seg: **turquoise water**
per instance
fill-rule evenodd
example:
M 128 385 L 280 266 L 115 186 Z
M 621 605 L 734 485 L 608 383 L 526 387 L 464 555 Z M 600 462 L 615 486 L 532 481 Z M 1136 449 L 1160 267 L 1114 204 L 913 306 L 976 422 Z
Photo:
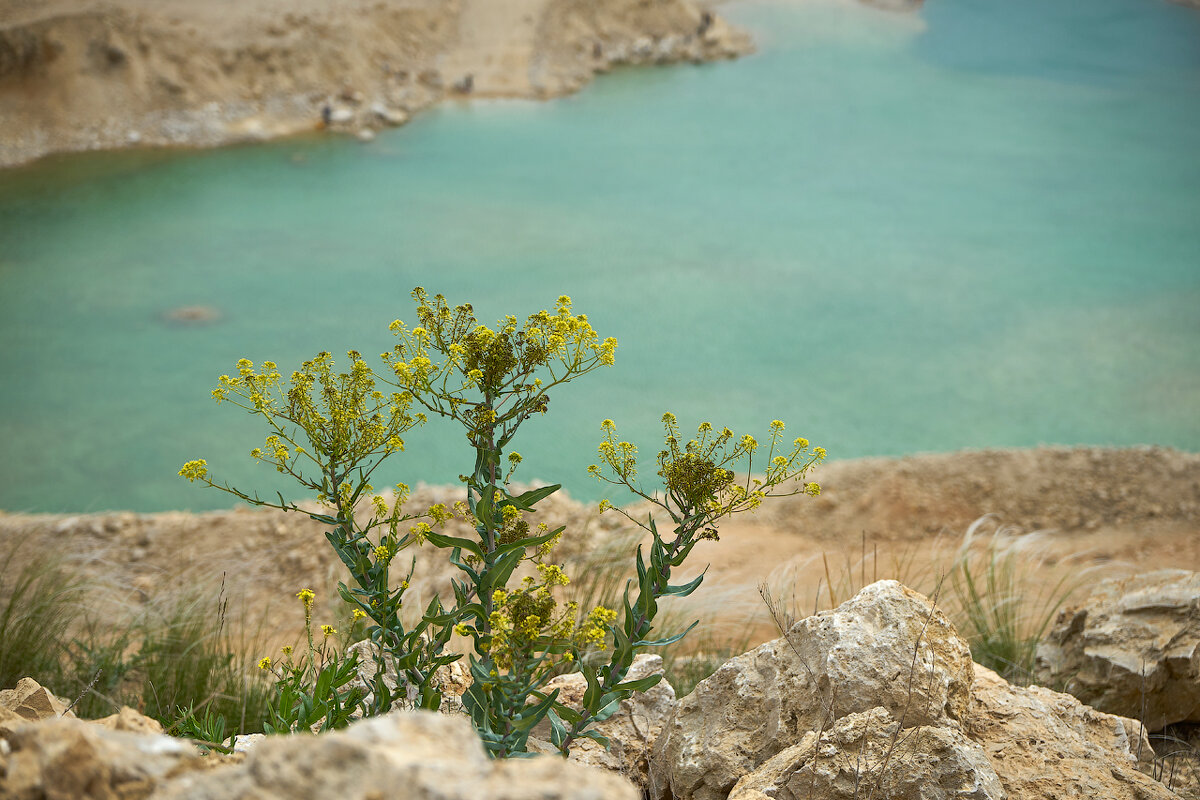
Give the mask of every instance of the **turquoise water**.
M 534 311 L 569 293 L 602 334 L 620 339 L 617 366 L 560 391 L 547 417 L 527 424 L 524 477 L 562 480 L 577 497 L 601 496 L 585 472 L 606 415 L 653 454 L 662 411 L 760 432 L 776 416 L 838 457 L 1046 443 L 1157 444 L 1200 450 L 1200 13 L 1155 0 L 930 0 L 915 21 L 844 5 L 741 3 L 726 10 L 761 41 L 759 54 L 732 63 L 616 71 L 567 100 L 446 106 L 368 144 L 326 138 L 194 153 L 106 154 L 60 158 L 0 176 L 0 509 L 51 511 L 228 507 L 231 498 L 187 484 L 173 473 L 196 456 L 238 483 L 271 489 L 275 472 L 251 465 L 245 453 L 262 439 L 254 419 L 208 398 L 215 379 L 241 356 L 292 366 L 319 350 L 379 352 L 390 346 L 387 322 L 412 316 L 408 291 L 417 284 L 475 304 L 484 317 Z M 471 466 L 465 441 L 441 428 L 417 436 L 388 478 L 445 482 Z M 210 325 L 167 324 L 162 312 L 191 304 L 217 307 L 223 318 Z

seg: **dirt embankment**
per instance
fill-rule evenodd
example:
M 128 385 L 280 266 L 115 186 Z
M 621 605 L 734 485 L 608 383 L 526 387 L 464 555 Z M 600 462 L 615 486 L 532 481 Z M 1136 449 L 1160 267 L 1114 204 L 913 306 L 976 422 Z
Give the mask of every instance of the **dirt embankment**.
M 388 125 L 402 124 L 414 113 L 448 97 L 549 97 L 578 90 L 596 73 L 622 63 L 656 63 L 731 57 L 751 49 L 749 38 L 689 0 L 217 0 L 0 0 L 0 168 L 56 152 L 152 145 L 205 146 L 291 134 L 324 126 L 363 133 Z
M 757 513 L 742 515 L 721 525 L 719 542 L 702 542 L 693 556 L 698 568 L 710 563 L 703 599 L 709 613 L 739 620 L 762 610 L 756 585 L 787 575 L 810 604 L 828 563 L 836 581 L 893 577 L 919 584 L 945 565 L 971 521 L 991 513 L 1038 541 L 1022 563 L 1022 570 L 1057 569 L 1130 572 L 1167 567 L 1200 570 L 1200 455 L 1159 448 L 1040 448 L 855 460 L 829 464 L 819 472 L 823 495 L 768 501 Z M 198 588 L 212 592 L 223 579 L 226 596 L 255 613 L 271 608 L 271 627 L 284 636 L 297 630 L 303 621 L 293 597 L 300 587 L 313 587 L 329 602 L 343 571 L 318 524 L 296 513 L 242 510 L 206 513 L 59 515 L 0 514 L 0 543 L 22 543 L 23 553 L 54 552 L 70 557 L 82 574 L 108 586 L 115 597 L 137 604 L 162 593 Z M 603 567 L 596 555 L 609 548 L 626 566 L 632 557 L 631 525 L 614 511 L 604 514 L 559 494 L 543 502 L 536 520 L 568 527 L 556 555 L 580 579 Z M 418 557 L 416 591 L 445 590 L 453 571 L 440 552 L 428 545 L 412 552 Z M 460 499 L 462 488 L 436 487 L 416 491 L 409 508 Z M 1036 529 L 1050 529 L 1036 538 L 1028 535 Z

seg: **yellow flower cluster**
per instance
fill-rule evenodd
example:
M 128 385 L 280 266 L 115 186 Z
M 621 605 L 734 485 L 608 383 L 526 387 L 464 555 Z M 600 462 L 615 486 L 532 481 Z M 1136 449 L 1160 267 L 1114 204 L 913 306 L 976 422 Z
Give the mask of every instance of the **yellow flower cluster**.
M 431 297 L 420 287 L 413 292 L 419 324 L 410 329 L 398 319 L 389 326 L 398 341 L 391 351 L 381 355 L 399 389 L 434 411 L 461 420 L 478 436 L 508 422 L 515 426 L 533 413 L 544 413 L 547 407 L 546 392 L 552 387 L 591 370 L 614 362 L 617 343 L 612 337 L 601 341 L 585 315 L 572 314 L 570 297 L 559 297 L 554 312 L 539 311 L 520 324 L 515 316 L 506 316 L 491 327 L 480 323 L 468 303 L 451 308 L 442 294 Z M 510 464 L 515 467 L 521 456 L 511 455 Z
M 579 633 L 579 638 L 582 644 L 602 647 L 606 640 L 609 628 L 616 620 L 617 614 L 614 610 L 601 606 L 597 606 L 589 614 Z
M 495 590 L 491 597 L 493 609 L 488 620 L 492 632 L 484 647 L 500 668 L 505 669 L 534 660 L 552 643 L 567 644 L 574 650 L 603 646 L 612 623 L 616 618 L 616 612 L 602 607 L 595 608 L 581 621 L 578 604 L 572 601 L 561 605 L 553 598 L 552 589 L 568 585 L 569 579 L 559 565 L 537 563 L 538 580 L 527 576 L 518 588 L 511 590 Z M 569 661 L 575 657 L 568 653 L 563 656 Z
M 208 472 L 206 460 L 202 459 L 187 461 L 179 471 L 178 474 L 192 482 L 206 479 Z
M 774 419 L 770 424 L 764 477 L 752 477 L 755 456 L 763 448 L 755 437 L 748 434 L 736 438 L 729 428 L 716 429 L 710 422 L 701 422 L 694 438 L 682 442 L 676 416 L 668 412 L 663 417 L 666 447 L 658 455 L 659 475 L 663 480 L 665 492 L 659 499 L 643 493 L 631 482 L 636 473 L 636 448 L 618 439 L 615 424 L 606 418 L 601 425 L 604 436 L 597 449 L 610 476 L 598 465 L 589 466 L 590 472 L 602 480 L 627 486 L 646 499 L 654 501 L 669 511 L 678 524 L 686 524 L 691 535 L 716 539 L 715 521 L 731 514 L 758 508 L 766 497 L 775 494 L 820 494 L 819 484 L 803 480 L 809 470 L 825 458 L 825 450 L 819 447 L 810 451 L 808 439 L 794 439 L 790 451 L 783 444 L 784 422 Z M 737 481 L 735 469 L 748 474 L 744 481 Z M 612 504 L 602 501 L 600 511 L 608 510 Z

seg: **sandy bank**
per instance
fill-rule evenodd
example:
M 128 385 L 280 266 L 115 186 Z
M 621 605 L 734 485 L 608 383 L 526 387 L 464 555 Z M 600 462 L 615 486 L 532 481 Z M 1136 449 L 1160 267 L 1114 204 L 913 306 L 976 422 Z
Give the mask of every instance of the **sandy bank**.
M 243 0 L 0 0 L 0 166 L 13 166 L 50 153 L 135 146 L 207 146 L 286 135 L 325 126 L 359 132 L 404 123 L 414 113 L 450 97 L 550 97 L 576 91 L 598 73 L 617 65 L 726 58 L 750 51 L 750 39 L 690 0 Z
M 701 602 L 715 604 L 710 614 L 742 621 L 762 608 L 755 588 L 762 581 L 794 577 L 809 605 L 828 564 L 835 575 L 853 571 L 853 580 L 894 577 L 916 584 L 930 580 L 952 554 L 970 523 L 984 514 L 996 514 L 1003 523 L 1018 527 L 1014 538 L 1036 544 L 1021 567 L 1110 574 L 1168 567 L 1200 570 L 1200 455 L 1159 448 L 1104 449 L 1083 447 L 971 452 L 836 462 L 821 468 L 822 496 L 776 500 L 721 526 L 719 542 L 702 542 L 695 555 L 697 569 L 711 563 Z M 302 621 L 291 599 L 299 587 L 314 586 L 329 601 L 342 571 L 318 524 L 298 514 L 242 509 L 208 513 L 57 515 L 0 514 L 0 543 L 23 543 L 23 552 L 51 551 L 67 555 L 82 573 L 107 585 L 125 602 L 139 603 L 159 593 L 224 584 L 225 595 L 253 610 L 272 609 L 272 627 L 293 632 Z M 615 547 L 623 563 L 631 554 L 630 525 L 615 512 L 598 516 L 593 508 L 559 494 L 546 500 L 539 513 L 540 521 L 568 526 L 558 555 L 577 576 L 596 566 L 596 554 Z M 453 570 L 433 547 L 418 550 L 418 590 L 444 589 Z M 413 505 L 458 499 L 462 488 L 434 487 L 417 490 Z

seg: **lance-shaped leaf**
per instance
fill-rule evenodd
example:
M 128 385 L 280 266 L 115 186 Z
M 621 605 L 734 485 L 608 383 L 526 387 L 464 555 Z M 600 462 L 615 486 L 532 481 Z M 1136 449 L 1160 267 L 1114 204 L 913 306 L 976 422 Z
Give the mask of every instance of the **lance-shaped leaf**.
M 557 491 L 561 488 L 561 484 L 554 484 L 525 492 L 517 496 L 511 497 L 500 505 L 510 504 L 523 511 L 528 511 L 532 510 L 534 505 Z
M 691 594 L 702 582 L 708 567 L 704 571 L 693 580 L 686 583 L 677 585 L 667 585 L 662 591 L 662 596 L 668 596 L 685 597 Z
M 699 620 L 692 623 L 681 633 L 663 639 L 653 640 L 644 640 L 638 641 L 633 644 L 634 647 L 647 647 L 664 646 L 675 643 L 683 638 L 698 624 Z
M 479 558 L 483 558 L 483 551 L 478 542 L 473 541 L 465 538 L 452 536 L 432 531 L 425 535 L 428 540 L 439 547 L 465 550 Z

